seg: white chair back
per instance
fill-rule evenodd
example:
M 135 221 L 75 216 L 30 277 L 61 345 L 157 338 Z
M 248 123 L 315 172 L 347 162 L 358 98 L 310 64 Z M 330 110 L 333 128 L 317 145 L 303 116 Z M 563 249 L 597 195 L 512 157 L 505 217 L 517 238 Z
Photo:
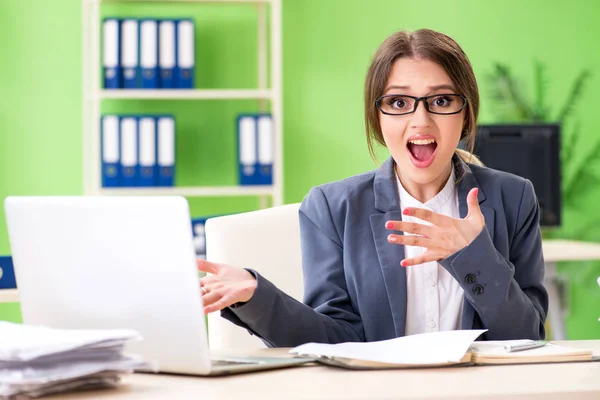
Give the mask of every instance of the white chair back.
M 213 218 L 208 220 L 205 227 L 207 260 L 236 267 L 254 269 L 286 293 L 302 302 L 303 290 L 303 281 L 298 211 L 299 203 L 250 212 Z M 219 311 L 208 315 L 209 343 L 211 350 L 226 349 L 252 349 L 266 347 L 262 341 L 248 332 L 221 317 Z

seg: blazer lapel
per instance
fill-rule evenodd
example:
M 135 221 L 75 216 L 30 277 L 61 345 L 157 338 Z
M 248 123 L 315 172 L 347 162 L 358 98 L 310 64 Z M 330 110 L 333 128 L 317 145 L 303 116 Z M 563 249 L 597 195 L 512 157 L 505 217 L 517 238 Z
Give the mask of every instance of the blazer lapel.
M 370 223 L 380 265 L 382 270 L 386 291 L 392 314 L 396 336 L 404 336 L 405 332 L 407 297 L 406 280 L 406 271 L 400 264 L 404 256 L 404 247 L 400 245 L 389 243 L 387 237 L 390 233 L 385 227 L 385 222 L 389 220 L 402 220 L 401 214 L 398 190 L 395 176 L 393 159 L 390 157 L 376 172 L 374 184 L 375 207 L 379 212 L 370 215 Z
M 401 211 L 393 160 L 391 157 L 377 170 L 374 181 L 374 189 L 375 207 L 379 212 L 370 215 L 370 222 L 373 236 L 385 284 L 386 291 L 392 314 L 396 334 L 399 338 L 405 334 L 407 295 L 406 270 L 399 265 L 404 256 L 404 246 L 392 244 L 387 241 L 387 237 L 390 232 L 385 228 L 385 222 L 389 220 L 402 220 Z M 457 190 L 459 201 L 459 210 L 460 218 L 466 217 L 469 208 L 466 201 L 468 193 L 472 188 L 479 187 L 478 200 L 490 237 L 494 240 L 494 230 L 495 214 L 494 209 L 485 205 L 486 196 L 472 172 L 461 159 L 455 156 L 453 160 L 456 170 L 456 177 L 463 177 L 458 184 Z M 475 310 L 465 298 L 463 309 L 462 322 L 462 329 L 471 329 L 473 325 Z
M 467 195 L 471 189 L 477 187 L 479 188 L 478 197 L 480 208 L 485 220 L 485 226 L 492 240 L 494 239 L 494 233 L 495 213 L 494 209 L 485 205 L 486 196 L 481 188 L 472 172 L 461 159 L 456 156 L 455 160 L 456 171 L 457 177 L 463 177 L 458 186 L 459 210 L 460 218 L 465 218 L 468 213 Z M 462 324 L 462 329 L 471 329 L 473 325 L 475 310 L 465 298 L 463 307 Z

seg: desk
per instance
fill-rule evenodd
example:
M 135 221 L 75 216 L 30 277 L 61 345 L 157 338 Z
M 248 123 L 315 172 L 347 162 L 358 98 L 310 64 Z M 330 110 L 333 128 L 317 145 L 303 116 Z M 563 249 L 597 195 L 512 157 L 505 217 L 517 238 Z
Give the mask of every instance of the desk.
M 546 265 L 546 271 L 545 286 L 548 292 L 549 298 L 549 303 L 548 318 L 552 334 L 552 338 L 556 340 L 566 340 L 565 315 L 565 306 L 561 296 L 560 281 L 557 275 L 556 263 L 563 261 L 583 261 L 600 260 L 600 244 L 591 242 L 587 242 L 564 240 L 543 240 L 543 252 Z
M 195 399 L 241 399 L 245 400 L 294 399 L 434 399 L 453 399 L 532 400 L 536 399 L 553 400 L 561 399 L 570 400 L 600 400 L 600 362 L 577 363 L 435 368 L 413 370 L 355 371 L 323 366 L 308 366 L 225 377 L 185 377 L 169 375 L 135 374 L 126 378 L 120 388 L 58 395 L 46 398 L 51 399 L 78 400 L 87 399 L 112 400 Z M 600 340 L 556 342 L 576 347 L 591 348 L 600 356 Z M 285 355 L 286 349 L 259 349 L 252 352 L 259 355 Z

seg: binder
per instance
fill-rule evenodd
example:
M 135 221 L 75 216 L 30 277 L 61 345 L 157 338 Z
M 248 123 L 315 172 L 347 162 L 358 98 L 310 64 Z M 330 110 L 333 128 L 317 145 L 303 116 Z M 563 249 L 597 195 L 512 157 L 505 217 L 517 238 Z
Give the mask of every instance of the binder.
M 175 76 L 176 72 L 176 37 L 175 20 L 160 20 L 158 24 L 159 28 L 159 58 L 160 88 L 175 88 L 176 86 Z
M 192 218 L 192 228 L 193 240 L 195 251 L 196 257 L 204 259 L 206 258 L 206 246 L 205 229 L 205 225 L 207 218 Z
M 255 185 L 260 184 L 258 171 L 257 148 L 257 119 L 251 115 L 242 115 L 238 117 L 238 150 L 239 172 L 239 181 L 240 185 Z
M 107 18 L 103 20 L 103 86 L 107 89 L 118 89 L 122 87 L 121 78 L 121 71 L 119 54 L 120 50 L 120 20 L 113 18 Z
M 144 89 L 155 89 L 159 87 L 158 76 L 158 24 L 157 20 L 145 19 L 140 21 L 139 37 L 140 39 L 140 58 L 141 80 L 141 87 Z
M 272 176 L 274 152 L 273 135 L 273 124 L 271 115 L 259 115 L 258 120 L 258 180 L 261 185 L 273 185 L 273 176 Z
M 116 115 L 104 115 L 101 120 L 101 150 L 102 184 L 103 187 L 115 187 L 120 186 L 119 178 L 120 172 L 119 127 L 119 117 Z
M 177 29 L 176 36 L 177 48 L 176 55 L 177 53 L 176 74 L 176 84 L 177 88 L 190 89 L 194 87 L 195 45 L 195 32 L 194 21 L 190 19 L 183 19 L 176 22 Z
M 175 122 L 173 116 L 160 116 L 157 123 L 158 129 L 158 186 L 174 186 L 175 161 Z
M 121 117 L 120 133 L 121 161 L 121 186 L 126 187 L 136 187 L 139 174 L 138 153 L 137 137 L 138 137 L 138 125 L 136 117 Z
M 140 167 L 139 172 L 138 186 L 145 187 L 149 187 L 156 186 L 157 172 L 157 148 L 156 144 L 157 140 L 156 119 L 155 117 L 147 116 L 139 117 L 139 133 L 138 137 L 139 151 L 139 163 Z
M 139 71 L 138 28 L 138 21 L 134 19 L 126 19 L 122 21 L 121 28 L 122 38 L 121 55 L 123 78 L 123 87 L 127 89 L 139 88 Z
M 0 256 L 0 289 L 13 289 L 17 288 L 12 257 L 10 256 Z

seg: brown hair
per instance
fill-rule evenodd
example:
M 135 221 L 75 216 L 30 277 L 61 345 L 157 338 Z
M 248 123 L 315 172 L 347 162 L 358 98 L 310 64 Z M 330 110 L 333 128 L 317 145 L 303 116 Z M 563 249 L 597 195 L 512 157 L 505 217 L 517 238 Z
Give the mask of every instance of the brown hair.
M 371 157 L 376 161 L 373 141 L 385 146 L 379 120 L 379 111 L 375 104 L 378 97 L 383 95 L 393 64 L 398 59 L 404 57 L 426 59 L 436 63 L 444 69 L 456 87 L 458 93 L 466 97 L 467 102 L 465 122 L 461 138 L 464 142 L 467 150 L 455 149 L 456 154 L 466 163 L 482 165 L 478 158 L 472 154 L 475 140 L 476 124 L 479 108 L 479 98 L 478 87 L 472 67 L 468 58 L 456 41 L 444 34 L 428 29 L 422 29 L 411 33 L 404 31 L 397 32 L 390 36 L 380 45 L 373 58 L 366 77 L 364 98 L 365 102 L 365 121 L 368 146 Z

